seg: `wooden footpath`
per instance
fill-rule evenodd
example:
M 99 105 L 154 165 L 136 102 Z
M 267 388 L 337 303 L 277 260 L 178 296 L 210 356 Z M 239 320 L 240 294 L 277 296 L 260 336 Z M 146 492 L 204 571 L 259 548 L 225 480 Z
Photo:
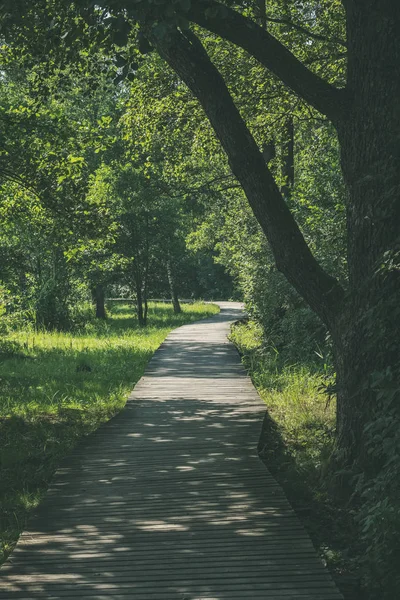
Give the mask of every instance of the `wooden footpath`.
M 342 600 L 341 596 L 319 559 L 306 532 L 291 508 L 282 490 L 258 458 L 256 449 L 265 408 L 241 364 L 237 351 L 227 338 L 231 322 L 241 316 L 239 304 L 221 303 L 221 313 L 209 319 L 181 327 L 171 333 L 151 360 L 144 376 L 137 384 L 124 410 L 78 446 L 57 472 L 46 496 L 9 560 L 0 571 L 0 600 L 63 599 L 106 600 Z

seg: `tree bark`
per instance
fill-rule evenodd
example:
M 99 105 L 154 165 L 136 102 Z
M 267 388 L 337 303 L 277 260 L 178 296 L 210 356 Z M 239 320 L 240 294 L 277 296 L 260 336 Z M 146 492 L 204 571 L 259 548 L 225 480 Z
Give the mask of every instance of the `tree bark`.
M 137 314 L 139 325 L 140 327 L 145 326 L 144 309 L 143 304 L 143 300 L 141 282 L 136 281 L 136 296 L 137 310 Z
M 375 3 L 371 1 L 363 2 L 347 2 L 347 28 L 349 55 L 347 88 L 353 100 L 346 118 L 338 122 L 337 127 L 341 151 L 342 170 L 348 191 L 347 205 L 348 259 L 350 290 L 349 304 L 338 325 L 339 333 L 336 337 L 338 373 L 338 427 L 340 447 L 346 451 L 349 458 L 365 455 L 364 438 L 364 425 L 375 418 L 381 407 L 374 382 L 385 372 L 390 379 L 398 369 L 398 341 L 400 337 L 400 320 L 396 313 L 400 295 L 400 271 L 381 267 L 394 259 L 400 248 L 400 114 L 399 110 L 400 84 L 400 11 L 394 2 Z
M 263 29 L 267 29 L 266 8 L 266 0 L 256 0 L 257 14 L 257 20 L 259 24 Z
M 177 314 L 181 313 L 181 308 L 177 292 L 175 279 L 174 276 L 170 257 L 168 257 L 166 264 L 168 283 L 169 283 L 171 298 L 173 306 L 174 313 Z
M 105 298 L 105 293 L 104 286 L 99 283 L 95 285 L 94 292 L 94 298 L 96 310 L 96 318 L 102 319 L 106 319 Z
M 148 310 L 148 281 L 150 265 L 149 238 L 149 216 L 146 212 L 146 217 L 145 224 L 146 222 L 145 233 L 145 253 L 143 258 L 144 262 L 143 274 L 142 287 L 142 295 L 144 308 L 143 317 L 143 326 L 147 326 Z
M 147 292 L 146 290 L 144 297 L 144 307 L 143 322 L 143 326 L 145 326 L 147 325 L 148 315 L 148 305 Z
M 146 325 L 147 314 L 146 313 L 146 307 L 147 301 L 143 294 L 143 283 L 142 274 L 136 263 L 134 271 L 134 276 L 136 296 L 137 314 L 138 321 L 140 328 Z
M 143 326 L 147 326 L 148 312 L 148 290 L 147 279 L 148 275 L 146 270 L 144 278 L 143 287 L 142 298 L 144 310 L 143 311 Z

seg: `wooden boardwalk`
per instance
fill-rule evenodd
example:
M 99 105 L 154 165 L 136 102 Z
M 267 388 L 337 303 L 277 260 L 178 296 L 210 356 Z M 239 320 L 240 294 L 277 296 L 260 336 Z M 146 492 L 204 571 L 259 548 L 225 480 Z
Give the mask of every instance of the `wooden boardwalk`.
M 221 315 L 174 330 L 153 357 L 144 376 L 136 386 L 124 411 L 81 444 L 57 472 L 47 495 L 8 562 L 0 571 L 0 600 L 68 599 L 99 600 L 338 600 L 342 597 L 318 559 L 308 536 L 292 510 L 281 489 L 257 457 L 256 448 L 265 409 L 243 368 L 235 348 L 226 339 L 230 323 L 240 315 L 240 305 L 222 303 Z

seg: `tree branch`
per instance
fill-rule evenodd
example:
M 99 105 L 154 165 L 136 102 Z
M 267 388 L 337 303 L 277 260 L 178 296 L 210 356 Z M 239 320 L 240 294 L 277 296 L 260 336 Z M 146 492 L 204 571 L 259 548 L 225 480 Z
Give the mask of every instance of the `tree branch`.
M 342 46 L 347 47 L 346 41 L 339 38 L 328 38 L 321 34 L 316 33 L 307 28 L 292 21 L 278 18 L 267 17 L 265 21 L 270 22 L 286 25 L 312 38 L 320 41 L 324 41 L 330 43 L 334 43 Z
M 227 155 L 231 169 L 241 185 L 248 199 L 249 203 L 271 246 L 277 266 L 318 315 L 329 325 L 333 324 L 343 298 L 343 290 L 337 281 L 323 270 L 311 253 L 298 226 L 284 200 L 273 178 L 255 141 L 238 111 L 222 77 L 210 60 L 199 39 L 190 31 L 180 32 L 176 30 L 166 35 L 156 35 L 149 27 L 147 32 L 152 43 L 160 54 L 188 86 L 201 103 Z
M 0 178 L 4 176 L 4 179 L 20 185 L 22 188 L 31 193 L 41 201 L 41 198 L 35 188 L 26 183 L 24 179 L 20 176 L 16 174 L 11 171 L 0 166 Z M 1 178 L 0 181 L 1 184 Z
M 345 114 L 347 102 L 347 91 L 335 88 L 312 72 L 300 61 L 280 42 L 267 31 L 248 18 L 214 0 L 197 0 L 191 3 L 188 17 L 191 21 L 244 49 L 278 77 L 286 85 L 319 111 L 334 122 Z

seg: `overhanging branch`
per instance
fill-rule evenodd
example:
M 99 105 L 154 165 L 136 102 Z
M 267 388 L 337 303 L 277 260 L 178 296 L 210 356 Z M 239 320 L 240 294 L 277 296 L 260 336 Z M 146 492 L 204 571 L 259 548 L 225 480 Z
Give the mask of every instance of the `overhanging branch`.
M 343 47 L 347 47 L 346 41 L 340 38 L 334 37 L 328 37 L 322 34 L 317 33 L 301 25 L 289 20 L 269 17 L 265 21 L 269 22 L 285 25 L 298 31 L 313 39 L 343 46 Z
M 212 63 L 198 38 L 190 31 L 181 32 L 177 30 L 167 35 L 156 36 L 149 26 L 148 34 L 153 44 L 161 55 L 188 86 L 201 103 L 227 155 L 231 169 L 241 185 L 248 199 L 249 203 L 271 246 L 278 269 L 282 272 L 313 309 L 329 326 L 333 324 L 343 299 L 344 292 L 338 282 L 323 270 L 312 254 L 294 218 L 286 204 L 253 138 L 234 103 L 225 83 L 221 75 Z
M 24 179 L 20 176 L 16 174 L 11 171 L 0 166 L 0 184 L 2 176 L 6 180 L 17 184 L 27 191 L 31 193 L 40 200 L 42 200 L 38 193 L 33 186 L 26 183 Z
M 279 78 L 286 85 L 311 105 L 334 122 L 345 114 L 347 102 L 347 94 L 345 90 L 336 88 L 319 77 L 311 71 L 289 51 L 286 47 L 267 31 L 252 20 L 242 15 L 236 11 L 214 0 L 197 0 L 191 3 L 188 17 L 191 21 L 244 49 Z

